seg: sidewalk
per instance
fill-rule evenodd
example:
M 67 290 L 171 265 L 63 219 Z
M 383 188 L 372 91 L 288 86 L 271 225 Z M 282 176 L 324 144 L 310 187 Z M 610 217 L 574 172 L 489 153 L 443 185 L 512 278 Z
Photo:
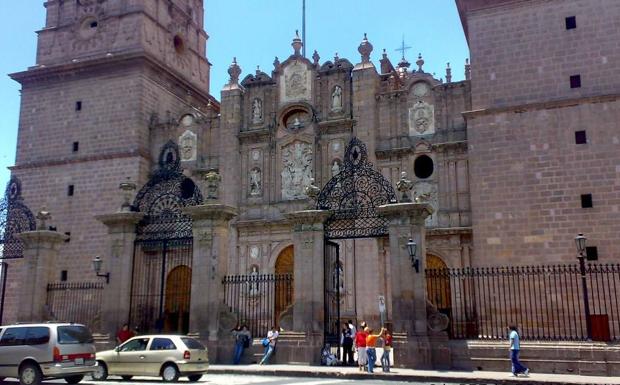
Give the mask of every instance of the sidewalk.
M 305 377 L 351 379 L 358 380 L 372 378 L 376 380 L 397 381 L 440 382 L 471 384 L 585 384 L 620 384 L 620 378 L 616 377 L 586 376 L 567 374 L 532 373 L 529 377 L 513 377 L 507 372 L 473 371 L 474 372 L 454 371 L 419 370 L 394 368 L 390 373 L 383 373 L 380 367 L 376 369 L 374 374 L 363 373 L 359 371 L 357 367 L 336 367 L 293 365 L 267 365 L 261 366 L 255 364 L 251 365 L 210 365 L 209 374 L 233 374 L 262 375 L 288 377 Z

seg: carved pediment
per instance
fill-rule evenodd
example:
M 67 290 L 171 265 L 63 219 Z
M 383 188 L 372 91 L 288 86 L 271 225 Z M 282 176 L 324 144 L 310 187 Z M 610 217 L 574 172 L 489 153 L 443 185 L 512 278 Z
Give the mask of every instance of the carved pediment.
M 352 70 L 353 68 L 353 64 L 346 59 L 343 59 L 339 58 L 334 62 L 330 61 L 326 61 L 320 68 L 319 71 L 322 72 L 326 72 L 336 70 Z
M 255 74 L 249 74 L 242 80 L 241 85 L 245 87 L 256 85 L 274 84 L 274 80 L 268 75 L 265 72 L 259 71 Z

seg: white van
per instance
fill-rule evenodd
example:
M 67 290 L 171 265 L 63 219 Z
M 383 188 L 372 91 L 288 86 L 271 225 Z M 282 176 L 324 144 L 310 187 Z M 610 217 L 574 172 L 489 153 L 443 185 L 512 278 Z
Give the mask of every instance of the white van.
M 44 378 L 64 378 L 67 383 L 75 384 L 81 381 L 85 375 L 89 375 L 96 369 L 95 350 L 92 336 L 88 328 L 83 325 L 70 323 L 41 323 L 37 324 L 15 324 L 0 327 L 0 380 L 6 377 L 15 377 L 24 385 L 39 385 Z

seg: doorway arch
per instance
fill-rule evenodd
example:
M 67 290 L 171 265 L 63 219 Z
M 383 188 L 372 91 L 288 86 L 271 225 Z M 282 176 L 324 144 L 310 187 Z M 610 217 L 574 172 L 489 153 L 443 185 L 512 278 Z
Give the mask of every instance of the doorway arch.
M 451 318 L 451 294 L 450 279 L 448 274 L 447 265 L 441 257 L 433 254 L 427 254 L 426 261 L 426 269 L 435 271 L 431 278 L 427 280 L 427 299 L 436 306 L 438 311 L 446 315 Z
M 188 332 L 189 328 L 190 293 L 191 291 L 191 268 L 185 265 L 179 265 L 171 270 L 168 274 L 166 281 L 164 316 L 164 331 L 169 332 L 178 332 L 184 334 Z
M 276 259 L 275 268 L 276 279 L 275 288 L 275 298 L 274 311 L 275 315 L 274 319 L 278 322 L 282 313 L 292 304 L 294 296 L 294 289 L 289 280 L 285 278 L 294 276 L 294 246 L 290 245 L 281 251 Z

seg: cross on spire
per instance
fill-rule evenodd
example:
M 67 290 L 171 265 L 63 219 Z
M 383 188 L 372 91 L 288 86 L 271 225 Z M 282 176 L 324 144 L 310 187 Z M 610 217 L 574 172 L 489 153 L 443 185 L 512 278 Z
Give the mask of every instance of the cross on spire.
M 394 51 L 400 51 L 403 59 L 405 58 L 405 51 L 412 48 L 411 46 L 406 46 L 405 43 L 404 36 L 403 34 L 401 46 Z

